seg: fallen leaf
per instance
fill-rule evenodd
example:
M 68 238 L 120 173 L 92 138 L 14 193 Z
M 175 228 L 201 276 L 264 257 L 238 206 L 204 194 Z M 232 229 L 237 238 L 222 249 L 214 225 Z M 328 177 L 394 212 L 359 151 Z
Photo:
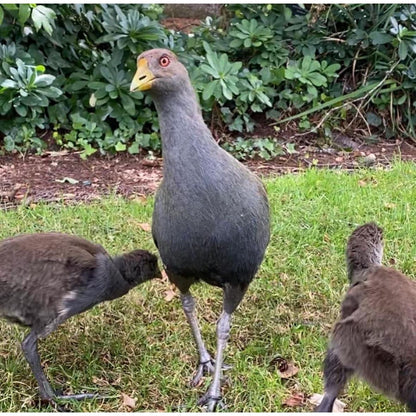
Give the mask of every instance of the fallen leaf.
M 359 182 L 358 180 L 358 184 L 360 187 L 364 187 L 368 184 L 363 180 L 360 180 Z
M 285 406 L 292 407 L 298 407 L 303 405 L 304 404 L 304 400 L 305 398 L 303 393 L 301 392 L 293 392 L 287 399 L 286 398 L 282 404 Z
M 146 232 L 151 232 L 151 225 L 148 223 L 139 223 L 138 226 L 143 230 Z
M 293 364 L 294 363 L 288 362 L 288 367 L 284 370 L 286 371 L 278 371 L 278 373 L 280 377 L 286 379 L 294 376 L 298 373 L 299 369 Z
M 165 270 L 163 270 L 161 271 L 162 279 L 160 279 L 164 282 L 168 282 L 169 280 L 167 273 L 166 274 Z
M 58 157 L 60 157 L 69 154 L 69 151 L 67 150 L 63 150 L 61 151 L 47 151 L 45 152 L 45 156 Z
M 392 209 L 396 208 L 396 204 L 387 202 L 384 205 L 384 207 L 388 209 Z
M 65 177 L 62 179 L 55 179 L 56 182 L 63 183 L 67 182 L 71 184 L 77 184 L 79 181 L 76 179 L 69 177 Z
M 169 302 L 176 296 L 176 292 L 173 288 L 175 287 L 173 286 L 172 286 L 164 292 L 165 294 L 164 300 L 168 302 Z
M 312 405 L 317 406 L 322 402 L 323 396 L 322 394 L 314 393 L 308 400 Z M 333 412 L 336 413 L 344 412 L 344 408 L 346 407 L 346 404 L 341 401 L 337 399 L 336 399 L 333 406 Z
M 121 393 L 122 403 L 123 405 L 128 407 L 132 409 L 135 409 L 136 405 L 136 400 L 130 397 L 126 394 L 125 393 Z
M 109 384 L 107 380 L 93 376 L 92 378 L 92 382 L 97 385 L 102 387 L 104 386 L 108 386 Z
M 280 356 L 276 356 L 278 357 L 273 358 L 270 363 L 269 365 L 272 366 L 276 366 L 278 375 L 282 378 L 285 379 L 292 377 L 297 374 L 299 370 L 293 363 L 288 361 L 284 358 Z
M 344 158 L 342 157 L 336 157 L 335 160 L 338 164 L 339 163 L 343 162 Z

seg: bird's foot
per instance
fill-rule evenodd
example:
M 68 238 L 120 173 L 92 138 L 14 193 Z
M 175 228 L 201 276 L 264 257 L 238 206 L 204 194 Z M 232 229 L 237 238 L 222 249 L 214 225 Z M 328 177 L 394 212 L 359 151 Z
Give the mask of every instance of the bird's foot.
M 211 394 L 210 390 L 209 390 L 198 400 L 198 405 L 201 406 L 205 407 L 208 412 L 213 412 L 217 410 L 221 410 L 225 409 L 225 406 L 222 400 L 222 396 L 215 396 Z
M 60 412 L 71 412 L 71 409 L 70 409 L 66 406 L 59 403 L 52 398 L 46 398 L 44 397 L 40 399 L 40 406 L 51 406 L 55 411 Z
M 58 392 L 51 397 L 42 397 L 40 402 L 44 405 L 49 405 L 53 407 L 56 411 L 61 412 L 71 412 L 67 405 L 62 404 L 61 401 L 76 400 L 78 401 L 88 399 L 105 399 L 113 397 L 109 395 L 107 396 L 96 393 L 91 393 L 69 394 L 65 395 L 60 391 Z
M 211 359 L 207 361 L 199 364 L 195 375 L 192 379 L 190 383 L 191 387 L 195 387 L 199 385 L 201 382 L 203 376 L 209 374 L 213 374 L 215 370 L 215 360 Z M 226 371 L 232 368 L 232 366 L 225 363 L 223 363 L 222 368 L 223 371 Z
M 215 361 L 211 359 L 207 360 L 209 361 L 202 362 L 199 364 L 195 375 L 192 379 L 190 383 L 191 387 L 195 387 L 199 385 L 201 381 L 203 376 L 207 374 L 213 374 L 215 369 Z
M 61 394 L 55 395 L 55 399 L 60 400 L 77 400 L 77 401 L 89 399 L 105 399 L 110 398 L 113 396 L 109 396 L 101 395 L 97 393 L 81 393 L 77 394 L 66 394 L 68 395 Z

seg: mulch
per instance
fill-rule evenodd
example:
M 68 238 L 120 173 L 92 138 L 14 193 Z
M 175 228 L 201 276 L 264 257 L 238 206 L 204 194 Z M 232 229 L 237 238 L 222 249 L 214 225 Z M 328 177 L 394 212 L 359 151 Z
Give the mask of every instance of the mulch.
M 143 155 L 132 156 L 126 153 L 121 153 L 114 156 L 100 156 L 94 155 L 85 160 L 81 159 L 78 152 L 50 151 L 41 156 L 33 155 L 23 156 L 19 154 L 0 156 L 0 209 L 9 209 L 21 204 L 29 204 L 39 202 L 85 202 L 99 199 L 103 196 L 113 193 L 132 199 L 145 197 L 154 193 L 162 179 L 163 159 L 150 160 Z M 403 160 L 416 160 L 416 147 L 410 142 L 386 142 L 374 144 L 358 143 L 353 151 L 336 150 L 332 148 L 324 149 L 305 143 L 296 146 L 296 153 L 282 155 L 270 161 L 254 160 L 244 162 L 251 170 L 264 177 L 302 171 L 310 167 L 354 170 L 364 166 L 387 166 L 398 156 Z

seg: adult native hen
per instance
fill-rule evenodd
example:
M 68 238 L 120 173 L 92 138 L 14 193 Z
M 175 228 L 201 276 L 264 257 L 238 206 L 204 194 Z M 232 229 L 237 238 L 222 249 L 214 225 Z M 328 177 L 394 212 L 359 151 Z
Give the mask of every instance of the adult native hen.
M 200 361 L 196 374 L 191 384 L 197 386 L 205 372 L 213 372 L 213 380 L 207 392 L 199 401 L 199 405 L 206 405 L 209 410 L 214 410 L 221 398 L 220 384 L 223 361 L 223 354 L 229 335 L 232 314 L 242 299 L 262 260 L 270 237 L 269 210 L 266 192 L 260 180 L 216 143 L 205 123 L 186 69 L 171 51 L 163 49 L 154 49 L 142 53 L 137 60 L 138 68 L 131 85 L 131 91 L 148 90 L 154 101 L 159 116 L 164 162 L 164 176 L 156 195 L 153 217 L 152 233 L 169 278 L 180 290 L 182 305 L 197 345 Z M 217 353 L 215 363 L 207 350 L 201 336 L 195 312 L 195 302 L 189 290 L 191 285 L 198 280 L 223 288 L 223 310 L 217 324 Z

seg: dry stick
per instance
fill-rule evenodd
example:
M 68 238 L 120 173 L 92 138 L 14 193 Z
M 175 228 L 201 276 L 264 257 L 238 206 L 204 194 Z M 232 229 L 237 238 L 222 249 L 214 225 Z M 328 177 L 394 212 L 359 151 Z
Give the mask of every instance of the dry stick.
M 384 83 L 393 71 L 400 61 L 397 61 L 390 70 L 386 72 L 385 76 L 375 87 L 362 97 L 353 100 L 342 104 L 329 110 L 317 125 L 310 131 L 304 134 L 312 133 L 312 130 L 316 130 L 320 128 L 327 118 L 335 111 L 359 101 L 362 101 L 358 109 L 360 111 L 363 106 L 363 101 L 370 97 L 368 101 L 364 104 L 367 105 L 374 96 L 377 91 Z
M 357 62 L 359 53 L 361 48 L 360 47 L 358 48 L 353 60 L 352 73 L 352 77 L 354 89 L 356 87 L 355 72 Z
M 361 111 L 359 107 L 358 107 L 353 103 L 350 104 L 355 108 L 357 112 L 355 116 L 353 117 L 352 121 L 348 124 L 347 128 L 351 126 L 352 122 L 358 117 L 358 114 L 362 119 L 367 127 L 368 135 L 371 136 L 371 129 L 368 122 L 367 121 Z

